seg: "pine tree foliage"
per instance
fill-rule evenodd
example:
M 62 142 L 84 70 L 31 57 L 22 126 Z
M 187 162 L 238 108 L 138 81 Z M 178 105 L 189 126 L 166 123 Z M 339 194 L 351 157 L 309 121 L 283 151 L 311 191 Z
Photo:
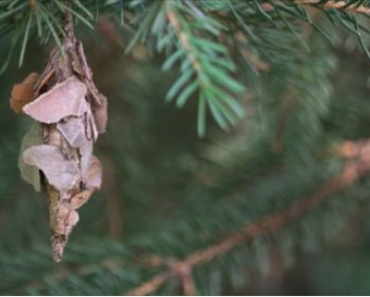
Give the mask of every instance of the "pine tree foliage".
M 30 34 L 37 34 L 43 44 L 52 37 L 57 45 L 61 48 L 61 39 L 64 33 L 61 25 L 64 13 L 69 10 L 77 20 L 92 28 L 94 17 L 92 7 L 95 7 L 95 14 L 99 15 L 100 10 L 119 11 L 121 22 L 125 23 L 125 12 L 129 12 L 132 25 L 137 31 L 126 51 L 130 51 L 138 41 L 146 41 L 159 52 L 165 51 L 169 56 L 162 68 L 167 70 L 181 61 L 181 75 L 176 81 L 166 97 L 169 101 L 177 97 L 177 106 L 182 107 L 193 93 L 199 91 L 198 126 L 198 133 L 204 136 L 206 112 L 208 107 L 219 125 L 224 129 L 236 123 L 238 117 L 242 117 L 244 113 L 234 96 L 243 92 L 243 86 L 231 75 L 235 70 L 235 65 L 231 59 L 229 49 L 219 40 L 226 34 L 234 35 L 240 30 L 246 39 L 239 49 L 246 47 L 248 51 L 269 60 L 273 58 L 272 50 L 278 50 L 280 45 L 272 44 L 268 38 L 258 32 L 260 27 L 268 28 L 270 34 L 277 29 L 288 31 L 300 41 L 303 48 L 309 51 L 308 45 L 292 23 L 297 20 L 302 20 L 311 24 L 325 36 L 327 36 L 319 26 L 314 24 L 303 5 L 311 5 L 324 9 L 331 22 L 338 22 L 357 37 L 361 46 L 368 53 L 362 35 L 368 31 L 351 12 L 364 10 L 366 6 L 360 1 L 352 1 L 335 5 L 335 1 L 282 1 L 248 1 L 244 3 L 229 1 L 158 1 L 85 1 L 82 5 L 81 1 L 74 1 L 72 10 L 62 1 L 10 1 L 4 0 L 0 7 L 3 12 L 0 18 L 8 21 L 2 23 L 0 36 L 11 35 L 10 50 L 2 69 L 5 70 L 11 58 L 16 45 L 20 43 L 19 65 L 22 65 Z M 14 26 L 12 22 L 19 22 L 20 26 Z M 154 45 L 150 37 L 155 37 Z M 261 18 L 259 24 L 254 23 Z M 246 19 L 250 20 L 248 25 Z
M 366 177 L 369 170 L 367 121 L 370 108 L 366 93 L 353 90 L 363 90 L 367 82 L 353 79 L 345 86 L 340 84 L 341 75 L 349 66 L 340 58 L 345 47 L 356 45 L 362 57 L 368 55 L 368 17 L 370 13 L 370 1 L 358 0 L 337 1 L 331 0 L 211 0 L 151 0 L 73 0 L 71 8 L 62 0 L 2 0 L 0 4 L 1 86 L 9 91 L 20 75 L 41 67 L 51 45 L 61 48 L 64 33 L 62 25 L 65 13 L 71 13 L 88 51 L 96 81 L 104 87 L 110 100 L 109 132 L 99 149 L 110 185 L 116 189 L 103 190 L 81 213 L 83 223 L 72 237 L 63 264 L 57 266 L 51 262 L 44 201 L 20 180 L 17 165 L 19 143 L 29 124 L 26 119 L 10 114 L 7 100 L 0 101 L 0 227 L 0 280 L 0 291 L 4 294 L 96 295 L 117 294 L 226 294 L 232 290 L 243 292 L 248 286 L 249 276 L 268 269 L 270 248 L 278 248 L 287 266 L 293 262 L 296 250 L 315 251 L 332 239 L 352 215 L 357 213 L 366 202 L 370 185 Z M 124 48 L 120 47 L 100 65 L 93 57 L 104 54 L 104 38 L 96 28 L 101 20 L 114 23 Z M 133 64 L 131 57 L 144 49 L 153 60 Z M 119 211 L 117 217 L 112 213 L 111 200 Z M 108 69 L 109 75 L 99 73 L 99 67 Z

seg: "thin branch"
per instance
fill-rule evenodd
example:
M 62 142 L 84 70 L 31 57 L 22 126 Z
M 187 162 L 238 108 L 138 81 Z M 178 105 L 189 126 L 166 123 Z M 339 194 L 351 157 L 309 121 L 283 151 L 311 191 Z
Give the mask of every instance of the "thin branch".
M 138 287 L 126 293 L 125 295 L 140 296 L 152 293 L 167 283 L 168 280 L 175 276 L 179 276 L 179 271 L 185 267 L 188 272 L 197 266 L 208 262 L 227 253 L 236 247 L 252 240 L 259 235 L 276 233 L 288 224 L 301 218 L 330 198 L 334 194 L 355 182 L 362 176 L 370 171 L 370 141 L 355 143 L 356 149 L 350 150 L 357 153 L 352 155 L 345 155 L 350 159 L 345 166 L 340 174 L 325 183 L 319 188 L 317 192 L 308 198 L 297 201 L 285 210 L 268 215 L 252 224 L 248 225 L 243 229 L 236 233 L 229 236 L 221 242 L 192 254 L 184 260 L 175 262 L 167 273 L 160 272 L 151 279 Z M 346 142 L 343 147 L 347 146 Z
M 197 57 L 194 55 L 194 51 L 191 46 L 189 42 L 189 38 L 188 34 L 184 31 L 180 23 L 176 14 L 173 10 L 171 1 L 167 1 L 169 2 L 166 2 L 167 7 L 166 12 L 166 16 L 169 22 L 172 26 L 176 34 L 176 35 L 181 43 L 187 54 L 189 59 L 197 73 L 199 77 L 200 76 L 201 68 L 200 62 L 199 62 Z
M 369 14 L 370 16 L 370 7 L 362 5 L 359 6 L 355 4 L 350 5 L 345 1 L 337 1 L 331 0 L 324 3 L 319 3 L 322 1 L 320 0 L 295 0 L 294 3 L 300 5 L 313 5 L 319 7 L 323 9 L 334 9 L 363 14 Z
M 68 39 L 71 40 L 75 39 L 74 38 L 73 20 L 72 11 L 71 13 L 72 6 L 72 2 L 71 0 L 67 0 L 66 2 L 66 6 L 70 9 L 68 10 L 66 10 L 64 16 L 64 29 Z
M 159 273 L 156 275 L 149 281 L 130 291 L 123 295 L 128 296 L 144 296 L 149 294 L 155 291 L 159 288 L 166 284 L 167 281 L 172 277 L 172 273 L 167 273 L 161 272 L 163 273 Z

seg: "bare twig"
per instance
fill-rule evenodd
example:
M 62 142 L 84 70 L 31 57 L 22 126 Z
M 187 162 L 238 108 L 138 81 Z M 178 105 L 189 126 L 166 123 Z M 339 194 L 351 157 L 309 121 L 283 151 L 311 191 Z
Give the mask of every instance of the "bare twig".
M 126 293 L 125 295 L 130 296 L 143 296 L 147 295 L 152 292 L 156 291 L 158 288 L 162 286 L 171 278 L 172 274 L 170 273 L 160 273 L 156 275 L 150 280 L 137 288 L 136 288 Z
M 317 192 L 308 198 L 299 200 L 286 209 L 266 216 L 252 224 L 247 225 L 245 228 L 229 236 L 219 243 L 194 253 L 189 256 L 184 260 L 180 261 L 175 261 L 175 264 L 171 266 L 168 273 L 159 273 L 151 279 L 138 287 L 124 294 L 136 296 L 146 295 L 155 291 L 167 283 L 168 280 L 175 276 L 179 276 L 179 270 L 184 269 L 190 271 L 197 266 L 208 262 L 251 240 L 259 235 L 275 233 L 290 223 L 299 219 L 330 198 L 330 196 L 338 192 L 354 182 L 359 178 L 370 171 L 370 141 L 358 143 L 358 148 L 355 155 L 346 156 L 350 159 L 340 174 L 325 183 L 319 188 Z

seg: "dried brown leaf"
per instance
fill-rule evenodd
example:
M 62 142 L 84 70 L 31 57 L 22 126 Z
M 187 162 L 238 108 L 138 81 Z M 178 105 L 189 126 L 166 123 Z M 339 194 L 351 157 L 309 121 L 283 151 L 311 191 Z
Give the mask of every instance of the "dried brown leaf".
M 60 148 L 54 146 L 48 145 L 38 145 L 40 146 L 35 146 L 28 149 L 23 153 L 23 158 L 25 163 L 35 166 L 44 173 L 49 183 L 57 189 L 62 192 L 64 192 L 73 187 L 77 181 L 75 180 L 78 175 L 78 167 L 75 162 L 70 160 L 66 160 L 61 152 Z
M 22 111 L 23 107 L 35 98 L 35 92 L 34 88 L 39 76 L 37 73 L 30 73 L 27 77 L 22 83 L 14 85 L 14 86 L 11 93 L 10 105 L 13 110 L 17 113 L 22 113 Z
M 98 90 L 92 80 L 92 72 L 87 63 L 82 45 L 73 38 L 73 33 L 63 46 L 67 53 L 68 59 L 62 59 L 56 50 L 52 51 L 46 68 L 36 83 L 33 81 L 32 98 L 38 97 L 20 108 L 28 115 L 38 122 L 38 139 L 29 131 L 30 135 L 39 141 L 24 140 L 26 144 L 20 160 L 25 168 L 32 169 L 31 173 L 27 173 L 25 179 L 32 183 L 40 188 L 40 170 L 45 177 L 42 181 L 48 198 L 52 247 L 54 261 L 60 262 L 70 234 L 80 218 L 76 210 L 88 201 L 94 191 L 100 189 L 102 181 L 102 170 L 99 160 L 93 156 L 93 146 L 100 133 L 105 133 L 107 122 L 107 100 Z M 21 86 L 15 89 L 12 97 L 17 98 L 25 92 Z M 35 182 L 34 177 L 38 178 Z
M 90 109 L 89 109 L 86 114 L 86 133 L 87 137 L 90 141 L 92 138 L 95 142 L 97 140 L 99 132 L 98 131 L 95 121 L 95 119 Z
M 92 194 L 95 190 L 99 190 L 101 188 L 102 180 L 102 171 L 101 164 L 98 158 L 94 156 L 91 156 L 89 166 L 87 172 L 85 184 L 86 190 L 83 191 L 73 196 L 69 203 L 69 207 L 72 209 L 78 209 L 87 202 Z
M 77 224 L 79 217 L 78 218 L 78 213 L 67 206 L 61 203 L 58 203 L 56 210 L 55 216 L 52 217 L 50 223 L 51 230 L 56 233 L 61 234 L 68 236 L 71 232 L 73 227 Z
M 96 104 L 92 104 L 92 111 L 94 116 L 97 129 L 100 135 L 106 132 L 106 129 L 108 117 L 108 113 L 107 108 L 108 110 L 108 105 L 107 98 L 103 95 L 100 94 L 100 105 Z
M 93 74 L 90 68 L 87 63 L 82 43 L 78 41 L 76 49 L 77 51 L 77 55 L 79 58 L 79 63 L 82 68 L 85 77 L 84 81 L 88 90 L 88 95 L 89 101 L 92 106 L 92 110 L 95 120 L 96 127 L 99 134 L 105 133 L 106 129 L 107 121 L 107 98 L 99 92 L 94 83 L 92 79 Z
M 49 91 L 45 93 L 32 102 L 26 105 L 23 109 L 25 113 L 40 122 L 50 124 L 59 122 L 60 120 L 69 116 L 81 116 L 87 111 L 88 107 L 85 97 L 87 90 L 86 86 L 80 81 L 76 77 L 72 76 L 61 83 L 57 84 Z
M 85 183 L 86 183 L 88 172 L 88 170 L 90 166 L 90 161 L 92 157 L 93 151 L 93 142 L 92 140 L 88 140 L 85 145 L 82 146 L 79 150 L 81 158 L 80 161 L 80 165 L 82 181 Z
M 29 148 L 43 144 L 42 135 L 42 128 L 40 124 L 35 122 L 33 123 L 28 132 L 24 137 L 22 142 L 21 151 L 18 163 L 21 173 L 22 178 L 27 182 L 33 186 L 38 193 L 41 189 L 41 186 L 39 169 L 37 167 L 31 166 L 25 163 L 23 159 L 23 152 Z
M 70 234 L 75 226 L 79 221 L 79 217 L 78 213 L 74 210 L 63 204 L 58 203 L 54 206 L 52 215 L 50 215 L 50 226 L 52 233 L 51 239 L 53 250 L 53 257 L 56 262 L 60 262 L 62 260 L 62 256 Z
M 88 201 L 94 191 L 88 189 L 86 190 L 85 190 L 72 197 L 71 202 L 70 200 L 69 207 L 72 209 L 78 209 Z
M 58 234 L 54 233 L 56 234 L 52 234 L 51 239 L 53 254 L 53 260 L 57 263 L 61 262 L 62 260 L 64 250 L 66 245 L 68 241 L 68 236 L 66 236 L 62 234 Z
M 90 160 L 89 167 L 87 172 L 86 183 L 86 188 L 92 190 L 98 190 L 101 188 L 102 180 L 102 169 L 101 164 L 99 160 L 96 156 L 92 156 Z
M 57 128 L 65 138 L 72 147 L 77 148 L 78 148 L 86 144 L 87 140 L 86 136 L 85 129 L 84 119 L 81 117 L 69 117 L 64 120 L 60 122 L 57 124 Z

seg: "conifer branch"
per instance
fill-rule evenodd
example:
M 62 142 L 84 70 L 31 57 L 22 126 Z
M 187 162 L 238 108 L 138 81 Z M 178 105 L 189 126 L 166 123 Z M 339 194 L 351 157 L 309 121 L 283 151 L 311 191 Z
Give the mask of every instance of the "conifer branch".
M 356 3 L 350 4 L 345 1 L 338 1 L 330 0 L 326 2 L 322 3 L 322 1 L 320 0 L 296 0 L 295 3 L 299 5 L 312 5 L 317 6 L 323 9 L 332 9 L 341 10 L 349 12 L 353 12 L 363 14 L 370 14 L 370 7 L 362 5 L 357 5 Z
M 151 279 L 138 287 L 126 293 L 127 296 L 140 296 L 152 293 L 167 283 L 167 281 L 174 277 L 181 277 L 181 271 L 192 271 L 195 267 L 206 263 L 229 252 L 233 249 L 255 238 L 260 235 L 273 234 L 277 232 L 294 221 L 298 220 L 328 200 L 333 195 L 355 182 L 361 177 L 370 171 L 370 141 L 364 142 L 359 141 L 355 143 L 351 142 L 346 142 L 337 151 L 339 155 L 350 159 L 344 167 L 341 173 L 323 184 L 313 195 L 308 198 L 299 200 L 286 209 L 266 216 L 252 224 L 248 225 L 243 229 L 229 236 L 219 243 L 195 252 L 182 261 L 174 261 L 168 272 L 160 272 Z
M 187 53 L 188 57 L 197 73 L 198 76 L 201 76 L 201 66 L 197 58 L 194 54 L 194 52 L 189 43 L 189 37 L 184 30 L 183 31 L 180 22 L 179 24 L 178 18 L 175 14 L 173 10 L 171 8 L 171 4 L 167 4 L 171 2 L 167 2 L 166 16 L 170 24 L 173 26 L 175 33 L 180 41 L 183 47 Z
M 208 107 L 214 118 L 222 129 L 227 130 L 236 124 L 238 119 L 244 117 L 244 110 L 233 95 L 238 95 L 243 92 L 244 86 L 237 81 L 231 74 L 237 69 L 228 54 L 228 49 L 214 41 L 214 37 L 219 34 L 221 26 L 211 18 L 206 17 L 200 8 L 189 7 L 196 10 L 202 17 L 195 14 L 188 15 L 186 7 L 189 3 L 166 1 L 163 6 L 165 17 L 175 36 L 178 44 L 176 51 L 168 58 L 162 68 L 167 70 L 173 66 L 178 60 L 182 60 L 181 75 L 179 79 L 174 83 L 167 96 L 167 100 L 171 101 L 178 95 L 176 103 L 177 107 L 182 107 L 192 95 L 198 91 L 199 95 L 198 124 L 198 133 L 201 137 L 205 135 L 206 117 Z M 192 18 L 195 25 L 190 25 L 187 15 Z M 217 63 L 222 56 L 223 63 Z M 208 36 L 210 32 L 213 37 Z
M 277 123 L 275 136 L 272 145 L 272 151 L 277 154 L 281 154 L 284 149 L 284 136 L 287 124 L 288 118 L 290 114 L 294 108 L 294 104 L 297 103 L 294 99 L 298 95 L 294 93 L 295 88 L 288 86 L 282 97 L 282 103 L 279 112 Z M 312 27 L 306 22 L 302 29 L 301 36 L 305 41 L 309 41 L 310 37 L 312 33 Z M 317 10 L 311 13 L 311 20 L 315 20 L 317 17 Z M 303 56 L 306 53 L 302 53 Z

